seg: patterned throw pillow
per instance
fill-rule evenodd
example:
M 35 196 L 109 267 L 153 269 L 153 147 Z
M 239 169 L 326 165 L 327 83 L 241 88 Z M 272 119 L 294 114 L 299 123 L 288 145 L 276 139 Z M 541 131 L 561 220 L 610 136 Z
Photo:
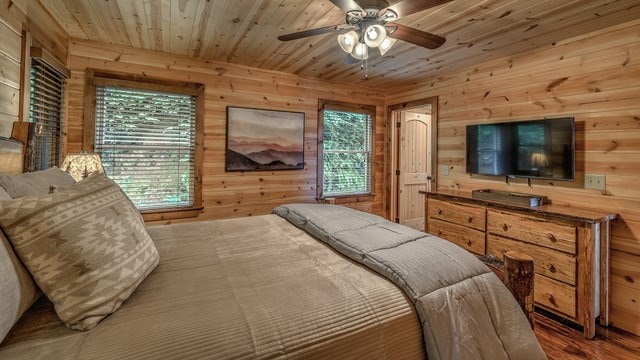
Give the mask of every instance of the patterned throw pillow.
M 0 225 L 9 239 L 18 255 L 45 294 L 53 303 L 58 316 L 70 329 L 89 330 L 104 318 L 118 309 L 122 303 L 157 265 L 159 258 L 155 246 L 146 231 L 140 214 L 116 183 L 101 174 L 95 174 L 76 184 L 62 188 L 51 194 L 25 197 L 11 200 L 0 201 Z

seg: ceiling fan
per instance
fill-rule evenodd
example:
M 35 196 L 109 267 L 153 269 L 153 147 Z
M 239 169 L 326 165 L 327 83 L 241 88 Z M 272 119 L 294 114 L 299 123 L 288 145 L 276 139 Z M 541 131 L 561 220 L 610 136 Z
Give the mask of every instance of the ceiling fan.
M 346 63 L 351 64 L 368 58 L 370 54 L 370 49 L 378 49 L 381 55 L 385 54 L 397 39 L 430 49 L 438 48 L 446 41 L 444 37 L 399 24 L 394 22 L 400 18 L 453 0 L 409 0 L 391 1 L 392 5 L 386 0 L 329 0 L 346 13 L 346 24 L 329 26 L 297 32 L 279 36 L 278 40 L 287 41 L 339 31 L 338 42 L 340 46 L 347 54 Z

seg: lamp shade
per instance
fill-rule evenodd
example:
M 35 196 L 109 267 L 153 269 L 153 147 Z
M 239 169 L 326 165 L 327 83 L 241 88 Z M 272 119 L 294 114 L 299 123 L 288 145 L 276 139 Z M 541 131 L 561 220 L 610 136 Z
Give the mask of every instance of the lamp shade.
M 347 53 L 351 53 L 358 42 L 358 34 L 354 31 L 350 31 L 347 33 L 338 35 L 338 41 L 341 48 Z
M 363 60 L 368 58 L 368 46 L 363 43 L 358 43 L 354 48 L 351 54 L 353 57 L 359 60 Z
M 95 172 L 104 173 L 104 171 L 100 156 L 97 154 L 80 153 L 78 154 L 67 154 L 60 169 L 70 174 L 76 182 L 85 178 Z
M 372 47 L 376 47 L 380 45 L 384 41 L 386 37 L 386 30 L 382 25 L 377 24 L 375 25 L 371 25 L 367 27 L 364 33 L 364 41 L 367 46 Z
M 380 50 L 381 55 L 384 55 L 392 46 L 396 41 L 397 40 L 390 37 L 386 37 L 382 43 L 378 46 L 379 52 Z
M 549 162 L 547 157 L 545 153 L 533 153 L 531 156 L 531 165 L 535 167 L 545 167 L 549 165 Z

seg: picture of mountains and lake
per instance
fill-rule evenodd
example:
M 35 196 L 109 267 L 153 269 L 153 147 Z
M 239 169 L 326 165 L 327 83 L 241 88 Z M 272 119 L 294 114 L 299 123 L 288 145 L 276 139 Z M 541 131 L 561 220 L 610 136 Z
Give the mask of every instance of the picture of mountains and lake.
M 233 107 L 227 107 L 227 134 L 226 171 L 276 170 L 299 169 L 304 169 L 304 113 Z

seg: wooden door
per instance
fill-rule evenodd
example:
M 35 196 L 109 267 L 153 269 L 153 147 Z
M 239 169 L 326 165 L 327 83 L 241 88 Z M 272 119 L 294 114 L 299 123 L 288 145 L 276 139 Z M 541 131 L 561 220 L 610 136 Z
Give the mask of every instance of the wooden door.
M 398 172 L 398 219 L 401 224 L 423 231 L 425 228 L 424 195 L 417 193 L 421 190 L 429 191 L 431 182 L 431 133 L 431 116 L 429 111 L 416 111 L 402 111 L 400 115 Z

